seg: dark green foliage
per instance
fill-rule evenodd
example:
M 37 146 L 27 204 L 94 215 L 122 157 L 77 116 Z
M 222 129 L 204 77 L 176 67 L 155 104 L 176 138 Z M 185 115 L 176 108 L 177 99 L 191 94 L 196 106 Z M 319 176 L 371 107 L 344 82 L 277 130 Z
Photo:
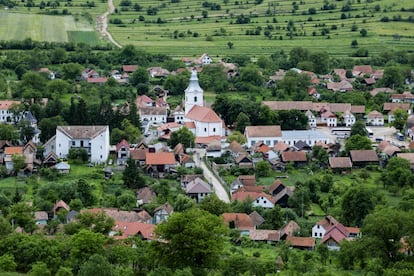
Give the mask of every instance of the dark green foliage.
M 195 137 L 193 133 L 187 128 L 183 127 L 178 130 L 172 133 L 169 142 L 168 140 L 168 145 L 172 148 L 174 148 L 177 144 L 181 143 L 185 149 L 195 147 Z
M 122 178 L 124 182 L 124 185 L 129 188 L 136 189 L 141 188 L 145 186 L 145 180 L 142 176 L 140 171 L 135 162 L 132 158 L 127 161 L 127 164 L 123 173 L 123 177 Z

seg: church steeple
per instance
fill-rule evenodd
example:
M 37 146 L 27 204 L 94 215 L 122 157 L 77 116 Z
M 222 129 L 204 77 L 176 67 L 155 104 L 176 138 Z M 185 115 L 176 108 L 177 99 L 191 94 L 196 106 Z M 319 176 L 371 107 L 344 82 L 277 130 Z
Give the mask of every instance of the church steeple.
M 187 88 L 185 90 L 185 115 L 191 110 L 194 105 L 203 106 L 203 101 L 204 103 L 203 96 L 203 90 L 200 86 L 198 81 L 197 72 L 196 70 L 193 70 L 191 75 L 189 84 Z

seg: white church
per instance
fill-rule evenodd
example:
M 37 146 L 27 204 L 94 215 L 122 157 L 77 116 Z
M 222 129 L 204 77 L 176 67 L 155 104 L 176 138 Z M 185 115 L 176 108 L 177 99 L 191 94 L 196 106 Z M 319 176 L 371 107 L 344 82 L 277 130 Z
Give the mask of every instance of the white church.
M 198 144 L 208 144 L 215 140 L 220 140 L 225 134 L 225 126 L 223 120 L 210 108 L 205 106 L 203 95 L 203 90 L 200 86 L 198 81 L 197 72 L 193 69 L 190 79 L 189 85 L 185 90 L 184 111 L 176 109 L 174 112 L 175 122 L 182 122 L 181 118 L 182 118 L 184 112 L 184 125 L 194 134 L 196 138 L 195 142 Z

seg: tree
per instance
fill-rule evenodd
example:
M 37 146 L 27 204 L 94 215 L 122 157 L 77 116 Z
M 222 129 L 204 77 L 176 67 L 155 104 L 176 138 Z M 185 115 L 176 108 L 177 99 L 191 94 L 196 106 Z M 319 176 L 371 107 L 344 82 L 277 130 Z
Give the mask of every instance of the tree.
M 358 41 L 356 40 L 352 40 L 351 45 L 352 48 L 356 48 L 358 45 Z
M 24 144 L 25 144 L 30 141 L 34 137 L 35 133 L 35 129 L 27 119 L 24 119 L 19 121 L 18 126 L 20 130 L 20 141 Z
M 367 137 L 368 136 L 368 132 L 365 125 L 364 121 L 360 120 L 358 120 L 352 125 L 351 129 L 350 136 L 358 135 Z
M 368 34 L 367 30 L 366 29 L 362 29 L 360 30 L 360 34 L 362 37 L 366 37 Z
M 11 206 L 11 208 L 10 212 L 8 216 L 8 220 L 13 222 L 14 226 L 19 226 L 23 228 L 25 232 L 30 233 L 37 229 L 34 218 L 33 208 L 28 205 L 28 204 L 24 202 L 20 202 Z
M 234 43 L 230 41 L 227 43 L 227 45 L 229 49 L 233 49 L 234 45 Z
M 104 251 L 104 245 L 106 240 L 105 236 L 99 233 L 95 233 L 91 231 L 86 229 L 82 229 L 82 230 L 75 234 L 71 237 L 70 242 L 71 246 L 69 254 L 71 260 L 75 271 L 79 269 L 84 262 L 91 256 L 95 254 L 102 254 Z
M 83 66 L 77 63 L 67 63 L 62 66 L 62 71 L 64 79 L 69 80 L 74 80 L 78 77 L 80 77 L 81 71 Z
M 2 215 L 0 215 L 0 238 L 6 236 L 12 232 L 12 229 L 10 224 L 8 220 Z M 1 272 L 1 268 L 0 270 Z
M 140 67 L 135 71 L 133 73 L 131 79 L 131 84 L 135 86 L 136 86 L 139 84 L 147 84 L 149 81 L 149 75 L 147 71 L 144 67 Z
M 363 221 L 366 215 L 367 215 L 373 210 L 375 206 L 375 202 L 374 195 L 369 191 L 362 187 L 358 186 L 353 187 L 348 189 L 346 193 L 342 196 L 341 205 L 343 224 L 350 226 L 354 225 L 358 226 L 362 226 Z
M 39 127 L 41 131 L 40 135 L 40 140 L 44 143 L 48 141 L 49 139 L 55 135 L 57 126 L 67 125 L 66 124 L 63 118 L 60 115 L 48 118 L 43 118 L 39 123 Z
M 408 118 L 408 114 L 405 110 L 398 108 L 394 110 L 393 111 L 394 119 L 391 124 L 397 129 L 401 132 L 402 132 L 406 124 Z
M 252 125 L 251 124 L 250 119 L 248 115 L 243 112 L 240 112 L 237 117 L 235 123 L 235 129 L 240 132 L 244 132 L 246 126 Z
M 49 97 L 54 96 L 62 95 L 63 94 L 68 94 L 66 93 L 70 92 L 71 88 L 70 84 L 66 81 L 65 80 L 55 79 L 56 80 L 49 81 L 46 86 L 46 88 Z
M 214 193 L 209 196 L 204 198 L 199 204 L 199 208 L 208 212 L 214 215 L 218 216 L 224 213 L 229 212 L 230 209 L 228 204 L 223 201 L 219 199 L 215 193 Z
M 270 163 L 268 161 L 262 160 L 258 162 L 257 163 L 255 167 L 256 175 L 258 177 L 264 177 L 269 176 L 270 170 Z
M 391 208 L 382 208 L 384 209 L 379 209 L 366 217 L 362 231 L 364 234 L 363 239 L 365 239 L 366 250 L 371 257 L 376 257 L 381 259 L 386 266 L 396 262 L 402 258 L 402 253 L 400 253 L 401 243 L 401 239 L 404 235 L 408 234 L 406 229 L 407 223 L 409 220 L 406 214 Z
M 308 125 L 308 119 L 306 115 L 298 110 L 282 110 L 278 112 L 279 119 L 282 130 L 299 130 L 306 129 Z
M 174 211 L 181 212 L 183 212 L 192 208 L 195 206 L 195 200 L 185 195 L 181 194 L 179 194 L 176 198 L 174 204 Z
M 384 69 L 384 72 L 383 77 L 381 81 L 384 86 L 392 88 L 401 87 L 403 86 L 404 82 L 404 77 L 402 69 L 398 66 L 389 66 Z
M 321 146 L 319 145 L 317 145 L 312 147 L 312 157 L 316 159 L 320 162 L 325 165 L 327 165 L 329 156 L 328 152 Z
M 145 180 L 142 176 L 135 162 L 135 160 L 131 159 L 130 158 L 127 162 L 125 169 L 123 173 L 123 177 L 122 178 L 124 182 L 124 185 L 131 189 L 137 189 L 141 188 L 145 186 Z
M 95 254 L 91 256 L 90 257 L 80 268 L 78 275 L 83 276 L 97 275 L 108 276 L 112 276 L 114 275 L 114 271 L 112 266 L 108 261 L 106 258 L 99 254 Z
M 348 155 L 350 151 L 351 150 L 367 150 L 372 149 L 371 140 L 367 137 L 357 134 L 348 138 L 345 143 L 345 151 Z
M 5 124 L 0 124 L 0 140 L 17 141 L 18 137 L 19 136 L 18 131 L 13 125 Z
M 16 266 L 17 266 L 13 255 L 9 254 L 2 254 L 4 255 L 0 256 L 0 272 L 12 272 L 16 270 Z
M 95 201 L 95 197 L 93 193 L 94 186 L 93 186 L 86 181 L 86 180 L 81 178 L 77 181 L 75 185 L 76 189 L 76 198 L 79 198 L 82 202 L 85 207 L 93 206 L 93 205 Z
M 385 170 L 382 175 L 381 179 L 385 187 L 396 187 L 398 188 L 412 186 L 413 180 L 414 182 L 414 177 L 411 172 L 410 166 L 410 162 L 408 160 L 398 157 L 392 157 L 388 162 Z
M 172 148 L 174 148 L 177 144 L 181 143 L 182 144 L 184 148 L 191 148 L 195 146 L 195 137 L 193 133 L 187 128 L 183 127 L 178 130 L 172 133 L 168 142 L 168 145 Z
M 227 141 L 230 143 L 234 141 L 235 141 L 242 145 L 246 143 L 246 137 L 239 131 L 234 131 L 227 137 Z
M 154 254 L 168 267 L 174 269 L 181 269 L 190 267 L 194 273 L 198 274 L 205 269 L 211 269 L 215 268 L 220 259 L 221 254 L 226 240 L 227 229 L 221 218 L 199 209 L 191 209 L 182 213 L 173 213 L 168 220 L 157 226 L 156 230 L 156 234 L 169 242 L 154 242 L 155 249 Z
M 13 169 L 15 173 L 17 173 L 24 168 L 25 168 L 26 164 L 25 163 L 25 157 L 23 155 L 15 154 L 16 155 L 12 155 Z
M 31 276 L 50 276 L 52 275 L 50 270 L 48 269 L 47 265 L 43 262 L 37 262 L 32 265 L 32 269 L 29 271 L 28 275 Z

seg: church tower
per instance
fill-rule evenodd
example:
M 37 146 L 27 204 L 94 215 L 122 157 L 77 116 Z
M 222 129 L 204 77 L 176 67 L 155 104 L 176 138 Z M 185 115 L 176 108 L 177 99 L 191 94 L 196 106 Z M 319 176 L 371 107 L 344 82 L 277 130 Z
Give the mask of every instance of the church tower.
M 199 84 L 196 70 L 193 70 L 191 75 L 189 84 L 188 86 L 185 90 L 185 116 L 192 109 L 194 105 L 203 106 L 204 99 L 203 98 L 203 90 L 200 86 Z

